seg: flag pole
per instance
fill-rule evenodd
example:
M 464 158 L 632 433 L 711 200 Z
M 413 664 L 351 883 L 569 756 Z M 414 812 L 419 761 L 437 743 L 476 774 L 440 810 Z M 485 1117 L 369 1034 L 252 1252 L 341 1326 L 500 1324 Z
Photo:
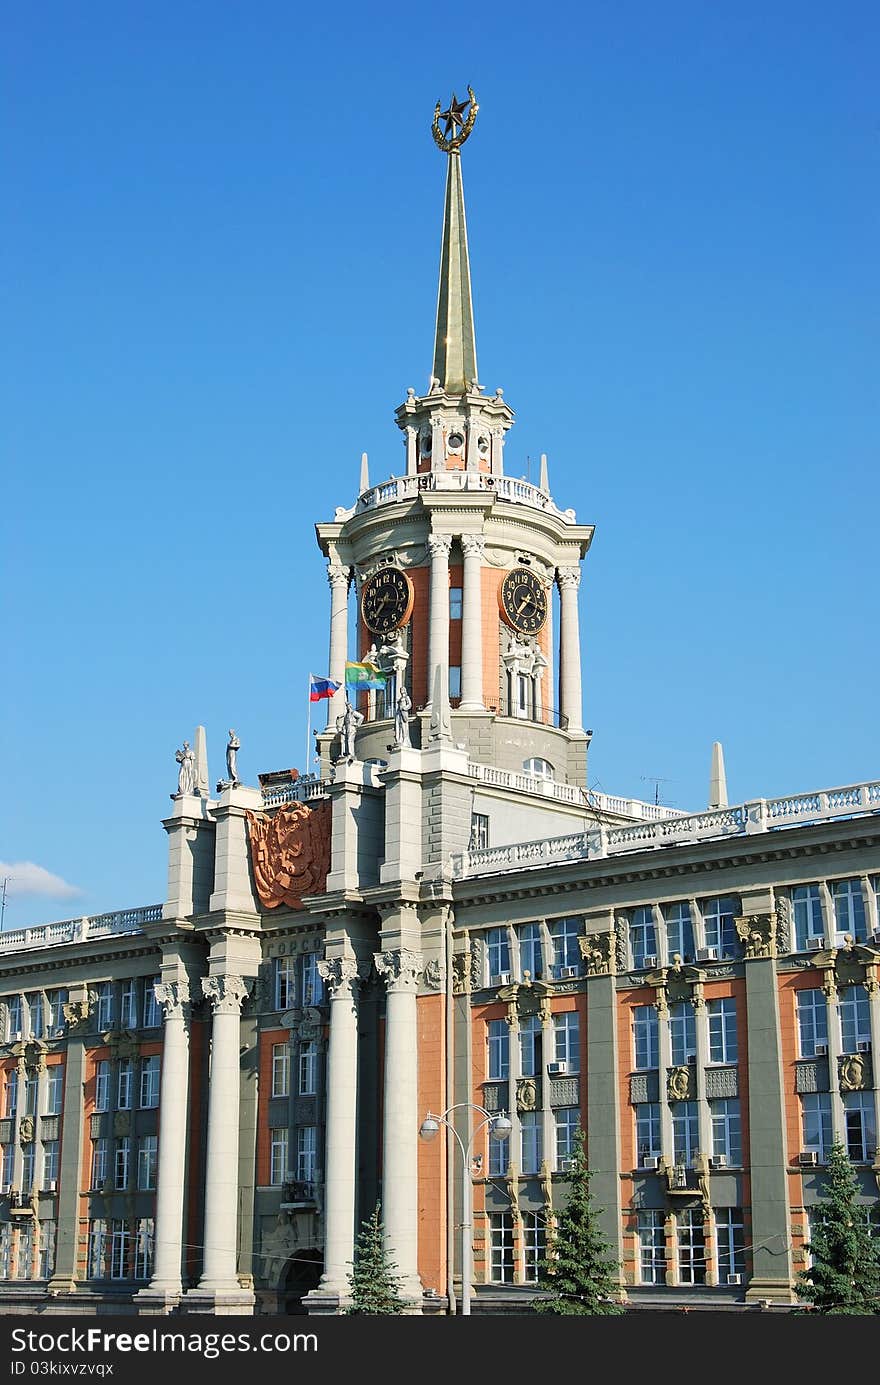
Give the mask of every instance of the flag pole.
M 308 691 L 307 729 L 306 744 L 305 774 L 309 774 L 310 757 L 311 717 L 311 686 L 312 676 L 310 672 L 309 676 Z

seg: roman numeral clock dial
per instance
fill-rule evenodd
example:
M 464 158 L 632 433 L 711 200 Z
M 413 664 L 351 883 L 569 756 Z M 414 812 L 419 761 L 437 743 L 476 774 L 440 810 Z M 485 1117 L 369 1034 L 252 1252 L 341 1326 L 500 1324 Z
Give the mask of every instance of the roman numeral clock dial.
M 546 588 L 537 575 L 527 567 L 517 567 L 505 575 L 499 590 L 499 604 L 502 617 L 511 628 L 522 634 L 537 634 L 546 622 L 548 609 Z
M 412 613 L 414 593 L 410 579 L 400 568 L 386 565 L 375 572 L 363 585 L 361 599 L 361 611 L 364 624 L 372 633 L 384 635 L 406 624 Z

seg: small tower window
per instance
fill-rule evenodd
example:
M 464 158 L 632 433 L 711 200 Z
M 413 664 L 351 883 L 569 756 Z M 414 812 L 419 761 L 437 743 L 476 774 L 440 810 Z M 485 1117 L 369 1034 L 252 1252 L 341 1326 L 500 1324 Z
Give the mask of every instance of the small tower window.
M 461 666 L 449 666 L 449 695 L 450 699 L 460 699 L 461 695 Z
M 464 439 L 461 433 L 453 432 L 448 439 L 448 446 L 450 451 L 459 452 L 463 447 L 464 443 Z
M 462 619 L 463 599 L 463 589 L 459 587 L 451 587 L 450 591 L 449 620 L 458 620 Z
M 551 763 L 542 758 L 533 757 L 523 761 L 523 768 L 525 773 L 540 778 L 552 780 L 555 776 L 554 768 Z

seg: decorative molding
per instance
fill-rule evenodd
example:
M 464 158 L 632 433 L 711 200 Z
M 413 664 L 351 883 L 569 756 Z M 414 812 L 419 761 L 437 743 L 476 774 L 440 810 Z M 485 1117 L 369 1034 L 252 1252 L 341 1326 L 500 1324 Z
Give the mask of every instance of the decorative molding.
M 388 993 L 416 991 L 421 970 L 421 959 L 419 955 L 406 949 L 398 949 L 374 954 L 374 963 L 377 971 L 385 981 Z
M 829 1087 L 828 1074 L 828 1061 L 824 1060 L 811 1060 L 795 1062 L 795 1087 L 798 1094 L 828 1091 Z
M 587 976 L 612 975 L 612 934 L 608 932 L 591 934 L 579 937 L 578 942 L 585 964 L 585 968 Z
M 163 1018 L 166 1023 L 170 1020 L 187 1020 L 191 1012 L 189 983 L 187 979 L 183 978 L 175 982 L 158 982 L 154 984 L 153 990 L 156 1001 L 163 1013 Z
M 248 993 L 248 985 L 241 976 L 231 975 L 209 976 L 201 980 L 203 995 L 211 1003 L 213 1015 L 228 1014 L 240 1015 L 241 1006 Z
M 303 896 L 324 893 L 330 866 L 331 836 L 331 805 L 328 800 L 312 804 L 296 803 L 280 807 L 271 814 L 247 809 L 245 813 L 248 831 L 255 888 L 261 904 L 269 910 L 285 905 L 295 909 L 303 909 Z
M 516 1103 L 518 1111 L 530 1112 L 537 1109 L 539 1097 L 538 1090 L 538 1084 L 534 1078 L 522 1078 L 517 1081 L 516 1088 Z
M 430 990 L 439 991 L 443 989 L 445 978 L 444 970 L 439 960 L 435 958 L 430 961 L 425 965 L 423 973 L 423 981 L 425 986 Z
M 470 952 L 470 984 L 473 989 L 479 988 L 482 984 L 484 964 L 484 940 L 480 937 L 472 934 Z
M 573 588 L 577 589 L 580 585 L 581 573 L 579 568 L 557 568 L 557 578 L 560 590 L 561 591 L 567 588 Z
M 62 1003 L 62 1009 L 65 1020 L 71 1028 L 83 1024 L 88 1019 L 90 1012 L 90 1004 L 88 996 L 86 998 Z
M 441 558 L 448 561 L 452 544 L 452 536 L 443 534 L 432 534 L 428 537 L 427 546 L 431 559 L 432 563 Z
M 667 1098 L 671 1102 L 696 1098 L 696 1084 L 694 1067 L 690 1065 L 683 1065 L 667 1069 Z
M 464 558 L 476 557 L 482 561 L 485 551 L 486 540 L 484 536 L 473 534 L 463 534 L 461 537 L 461 542 Z
M 714 1099 L 735 1098 L 739 1095 L 738 1086 L 738 1071 L 735 1066 L 723 1067 L 708 1066 L 705 1070 L 705 1093 L 708 1100 Z
M 866 1057 L 860 1054 L 850 1054 L 840 1057 L 838 1070 L 840 1090 L 844 1092 L 849 1092 L 870 1089 L 872 1085 L 871 1063 Z
M 35 1135 L 35 1124 L 34 1117 L 30 1115 L 24 1115 L 19 1122 L 19 1140 L 22 1145 L 33 1143 Z
M 347 593 L 351 578 L 351 570 L 349 566 L 336 561 L 330 561 L 327 567 L 327 577 L 331 588 L 338 585 L 344 585 Z
M 777 950 L 779 955 L 788 955 L 791 951 L 791 941 L 793 934 L 793 914 L 791 898 L 786 894 L 776 894 L 776 924 Z
M 356 959 L 348 957 L 336 957 L 325 960 L 318 960 L 317 967 L 319 974 L 332 994 L 332 998 L 352 998 L 353 988 L 360 983 L 362 979 Z
M 616 968 L 618 973 L 626 971 L 629 965 L 628 921 L 624 915 L 617 915 L 615 921 L 615 942 Z
M 113 1135 L 117 1138 L 123 1138 L 131 1135 L 131 1112 L 128 1110 L 118 1110 L 113 1117 Z
M 452 963 L 452 989 L 454 997 L 469 994 L 470 959 L 467 953 L 458 953 L 453 956 Z
M 756 914 L 734 918 L 737 934 L 744 946 L 744 955 L 746 960 L 768 959 L 776 956 L 776 917 L 772 914 Z
M 578 1079 L 573 1077 L 551 1079 L 549 1085 L 550 1090 L 549 1099 L 549 1104 L 552 1108 L 564 1106 L 580 1106 L 580 1088 Z

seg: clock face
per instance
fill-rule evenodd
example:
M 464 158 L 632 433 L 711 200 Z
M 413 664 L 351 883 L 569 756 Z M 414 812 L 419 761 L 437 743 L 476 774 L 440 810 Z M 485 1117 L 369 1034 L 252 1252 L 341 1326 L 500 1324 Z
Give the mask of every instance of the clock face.
M 505 575 L 499 591 L 499 601 L 502 618 L 517 632 L 525 634 L 535 634 L 541 630 L 547 618 L 547 591 L 537 574 L 525 567 L 517 567 Z
M 397 567 L 385 566 L 375 572 L 363 585 L 361 599 L 362 617 L 367 628 L 375 634 L 386 634 L 405 624 L 409 619 L 412 611 L 414 595 L 412 584 L 407 575 Z

